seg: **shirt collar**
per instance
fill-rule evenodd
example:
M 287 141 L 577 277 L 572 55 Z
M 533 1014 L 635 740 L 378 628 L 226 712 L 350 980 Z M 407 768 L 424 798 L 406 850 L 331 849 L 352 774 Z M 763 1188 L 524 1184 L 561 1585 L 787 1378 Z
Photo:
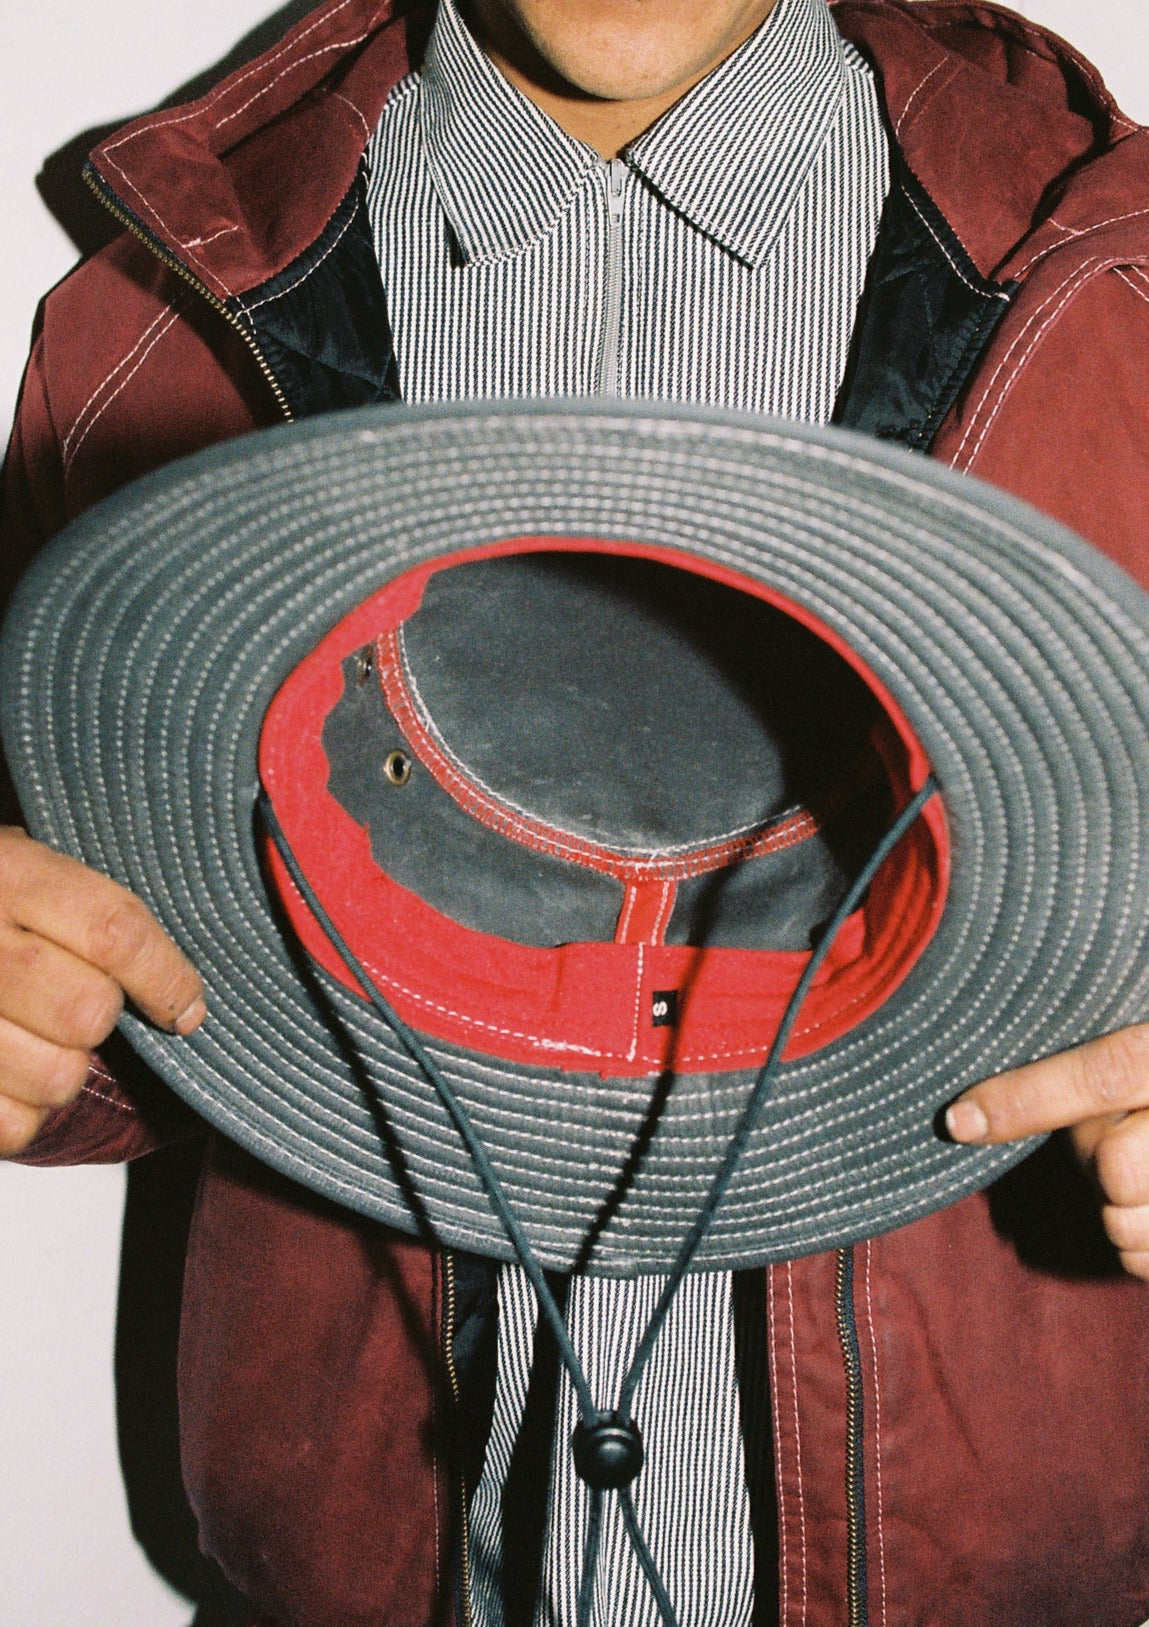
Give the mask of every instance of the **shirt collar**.
M 768 255 L 829 132 L 843 94 L 846 70 L 844 49 L 825 0 L 781 0 L 757 32 L 622 154 L 628 165 L 698 229 L 752 266 L 760 266 Z M 423 143 L 433 184 L 465 261 L 489 261 L 516 254 L 554 228 L 588 174 L 603 163 L 593 149 L 569 136 L 491 64 L 459 17 L 454 0 L 441 0 L 420 76 L 420 114 Z
M 420 87 L 420 116 L 423 144 L 433 184 L 465 261 L 493 260 L 513 255 L 554 228 L 587 174 L 602 162 L 592 148 L 573 139 L 494 68 L 459 17 L 454 0 L 440 0 L 423 63 Z

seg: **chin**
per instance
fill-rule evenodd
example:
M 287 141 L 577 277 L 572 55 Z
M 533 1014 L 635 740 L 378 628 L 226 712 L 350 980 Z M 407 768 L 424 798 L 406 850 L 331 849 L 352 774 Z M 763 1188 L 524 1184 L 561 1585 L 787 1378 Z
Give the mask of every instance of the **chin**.
M 664 40 L 657 51 L 645 52 L 636 49 L 632 41 L 618 40 L 601 49 L 565 53 L 553 50 L 548 53 L 551 64 L 567 83 L 585 96 L 606 101 L 639 101 L 660 97 L 693 81 L 705 71 L 706 62 L 668 60 Z

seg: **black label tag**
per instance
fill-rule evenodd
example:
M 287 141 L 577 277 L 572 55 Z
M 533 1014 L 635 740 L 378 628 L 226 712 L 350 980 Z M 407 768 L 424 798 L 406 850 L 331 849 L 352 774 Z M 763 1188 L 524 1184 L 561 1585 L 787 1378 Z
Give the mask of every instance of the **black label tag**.
M 678 1009 L 678 990 L 654 990 L 652 994 L 651 1022 L 653 1027 L 673 1026 L 677 1023 Z

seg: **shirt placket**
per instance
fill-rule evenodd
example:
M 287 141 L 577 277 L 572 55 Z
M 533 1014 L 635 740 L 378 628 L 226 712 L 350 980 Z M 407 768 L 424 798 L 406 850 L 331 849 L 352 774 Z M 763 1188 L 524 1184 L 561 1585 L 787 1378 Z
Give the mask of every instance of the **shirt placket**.
M 624 160 L 617 157 L 605 163 L 602 173 L 605 181 L 606 210 L 605 227 L 605 255 L 602 305 L 603 315 L 596 394 L 609 397 L 620 394 L 623 297 L 624 293 L 626 211 L 628 195 L 633 176 Z

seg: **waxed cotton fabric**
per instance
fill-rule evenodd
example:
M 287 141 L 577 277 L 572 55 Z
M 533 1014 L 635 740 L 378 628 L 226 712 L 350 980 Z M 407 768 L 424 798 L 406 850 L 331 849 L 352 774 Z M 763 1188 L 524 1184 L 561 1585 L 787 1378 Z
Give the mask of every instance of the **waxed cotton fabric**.
M 211 1014 L 195 1036 L 176 1040 L 126 1016 L 127 1037 L 177 1092 L 238 1143 L 303 1183 L 386 1223 L 504 1259 L 511 1253 L 466 1157 L 427 1084 L 373 1012 L 309 965 L 283 934 L 261 876 L 254 816 L 259 725 L 277 686 L 336 621 L 392 575 L 440 555 L 524 534 L 629 540 L 729 566 L 805 607 L 857 654 L 906 714 L 940 782 L 952 844 L 952 877 L 939 928 L 904 982 L 874 1015 L 822 1049 L 785 1067 L 695 1265 L 737 1268 L 844 1243 L 906 1222 L 987 1183 L 1028 1148 L 958 1149 L 936 1133 L 940 1108 L 976 1078 L 1146 1016 L 1148 887 L 1143 826 L 1149 802 L 1149 600 L 1112 565 L 1036 512 L 915 456 L 843 433 L 724 414 L 546 404 L 465 409 L 372 409 L 272 431 L 201 454 L 145 480 L 73 524 L 40 558 L 13 604 L 2 647 L 4 740 L 32 830 L 140 891 L 206 975 Z M 702 1198 L 754 1078 L 751 1070 L 623 1080 L 505 1061 L 432 1039 L 427 1047 L 467 1108 L 542 1262 L 612 1274 L 664 1270 Z

